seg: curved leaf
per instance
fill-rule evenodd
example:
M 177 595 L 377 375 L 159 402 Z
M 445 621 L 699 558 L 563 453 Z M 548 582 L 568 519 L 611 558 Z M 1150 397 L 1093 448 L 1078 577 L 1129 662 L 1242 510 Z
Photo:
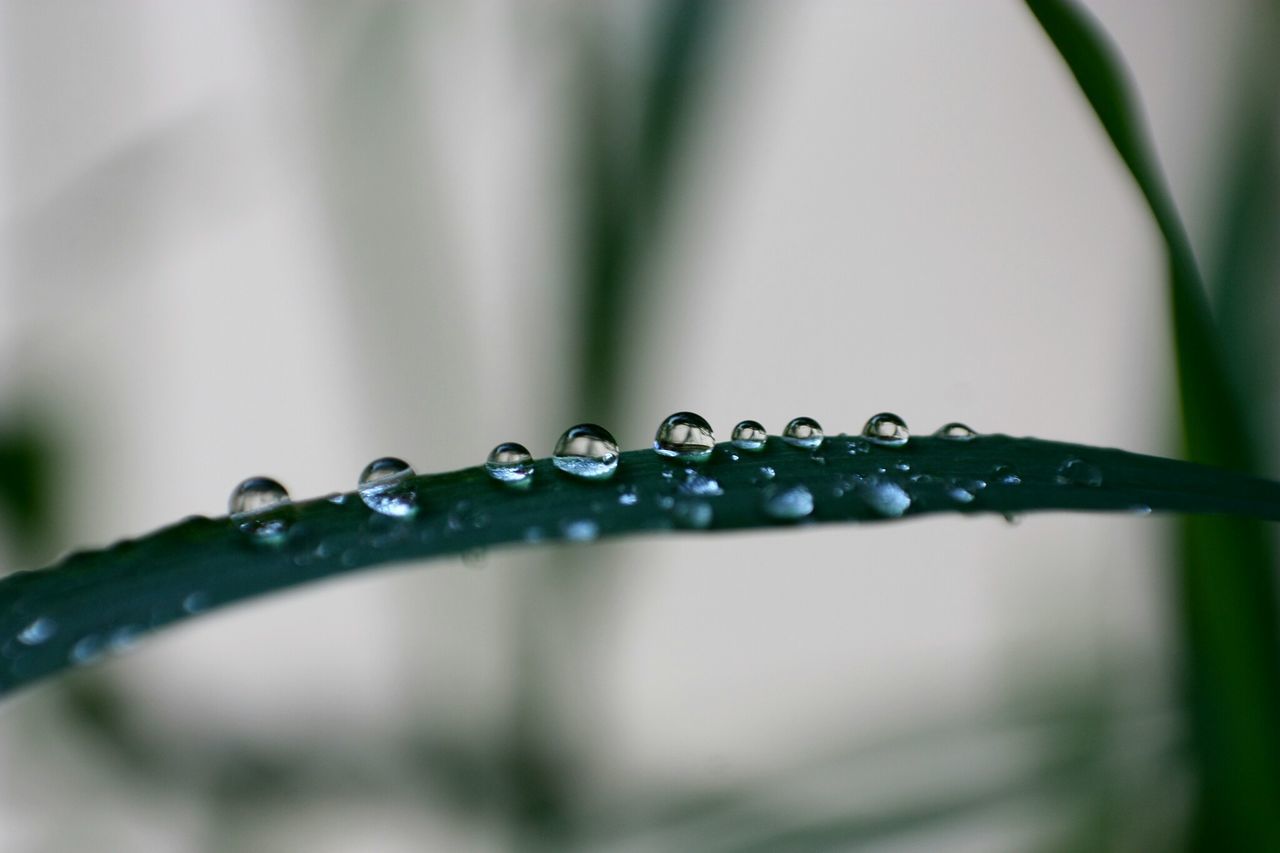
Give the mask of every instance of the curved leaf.
M 816 450 L 799 449 L 773 437 L 763 451 L 753 453 L 722 443 L 705 464 L 690 468 L 646 450 L 623 453 L 616 476 L 605 482 L 583 480 L 558 472 L 547 458 L 536 462 L 532 488 L 522 490 L 499 484 L 480 467 L 410 479 L 418 510 L 412 517 L 392 517 L 370 510 L 357 494 L 337 495 L 272 509 L 251 518 L 252 529 L 279 523 L 287 532 L 274 543 L 247 531 L 240 519 L 194 517 L 143 537 L 69 557 L 57 565 L 0 579 L 0 693 L 132 644 L 145 632 L 229 603 L 369 566 L 465 553 L 493 546 L 674 530 L 725 531 L 800 523 L 877 521 L 943 512 L 1014 514 L 1040 510 L 1161 511 L 1226 514 L 1280 520 L 1280 483 L 1169 459 L 1063 443 L 990 435 L 971 439 L 917 438 L 898 448 L 875 445 L 860 437 L 830 437 Z

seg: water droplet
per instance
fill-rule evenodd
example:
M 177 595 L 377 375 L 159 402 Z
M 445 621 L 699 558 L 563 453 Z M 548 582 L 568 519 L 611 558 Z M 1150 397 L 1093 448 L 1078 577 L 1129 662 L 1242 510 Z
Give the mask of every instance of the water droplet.
M 963 441 L 971 439 L 977 436 L 977 432 L 965 424 L 958 422 L 951 422 L 939 428 L 934 434 L 935 437 Z
M 21 643 L 28 646 L 38 645 L 53 637 L 57 631 L 57 622 L 51 618 L 42 616 L 37 618 L 26 626 L 17 636 L 17 640 Z
M 892 518 L 901 517 L 910 508 L 912 501 L 911 497 L 898 483 L 882 480 L 870 480 L 864 486 L 860 492 L 861 497 L 870 509 L 882 516 Z
M 971 503 L 975 498 L 974 494 L 965 488 L 958 486 L 954 486 L 948 490 L 947 494 L 953 500 L 958 503 L 965 504 Z
M 343 505 L 347 499 L 347 495 L 344 493 L 332 493 L 326 496 L 325 495 L 325 500 L 336 505 Z
M 137 643 L 144 631 L 143 627 L 139 625 L 124 625 L 111 633 L 106 645 L 112 653 L 122 653 L 128 651 Z
M 752 479 L 753 485 L 758 485 L 772 481 L 777 476 L 774 468 L 770 466 L 761 466 L 758 470 L 756 475 Z
M 358 492 L 361 499 L 369 509 L 386 516 L 401 518 L 414 516 L 418 508 L 416 494 L 409 480 L 414 476 L 414 469 L 406 462 L 396 457 L 382 457 L 368 464 L 360 474 L 358 482 Z
M 789 422 L 784 429 L 782 439 L 793 446 L 809 449 L 815 449 L 823 443 L 824 434 L 821 427 L 816 420 L 806 417 L 797 417 Z
M 1130 511 L 1134 514 L 1139 515 L 1150 515 L 1152 512 L 1152 507 L 1145 504 L 1136 504 L 1130 507 Z
M 182 602 L 182 609 L 187 613 L 193 615 L 200 613 L 208 609 L 210 602 L 208 594 L 203 591 L 197 590 L 187 595 Z
M 672 518 L 675 526 L 687 529 L 705 529 L 711 526 L 714 516 L 714 511 L 710 503 L 700 500 L 678 500 L 671 509 Z
M 691 469 L 685 472 L 685 479 L 676 487 L 682 494 L 701 496 L 719 496 L 724 494 L 723 489 L 715 479 Z
M 800 520 L 812 514 L 814 510 L 814 499 L 808 488 L 802 485 L 797 485 L 784 489 L 770 492 L 766 495 L 763 507 L 765 513 L 770 517 L 777 520 L 789 521 Z
M 1098 467 L 1079 458 L 1067 458 L 1057 470 L 1055 479 L 1058 484 L 1091 487 L 1101 486 L 1103 482 L 1103 476 L 1101 471 Z
M 575 542 L 589 542 L 595 540 L 599 535 L 600 530 L 597 522 L 591 519 L 575 519 L 565 522 L 561 527 L 563 535 L 567 540 Z
M 69 660 L 72 664 L 81 665 L 90 663 L 100 658 L 104 650 L 104 641 L 98 634 L 88 634 L 76 642 L 69 653 Z
M 899 447 L 907 444 L 910 436 L 906 423 L 896 414 L 885 412 L 871 417 L 866 423 L 863 429 L 862 436 L 875 443 L 886 446 Z
M 286 488 L 276 480 L 265 477 L 250 477 L 238 484 L 231 494 L 228 502 L 229 514 L 234 517 L 255 514 L 285 504 L 290 500 Z
M 534 471 L 531 454 L 523 445 L 512 442 L 505 442 L 496 446 L 490 453 L 485 464 L 486 470 L 490 476 L 499 481 L 517 487 L 526 488 L 531 484 Z
M 709 458 L 715 446 L 715 440 L 709 423 L 699 415 L 689 412 L 678 412 L 667 417 L 659 426 L 653 444 L 653 449 L 660 455 L 690 462 L 702 462 Z
M 618 503 L 623 506 L 633 506 L 637 504 L 639 500 L 639 495 L 635 486 L 630 484 L 625 484 L 618 487 Z
M 565 431 L 557 443 L 553 455 L 553 464 L 560 470 L 571 475 L 590 480 L 604 480 L 614 475 L 618 465 L 619 449 L 616 441 L 610 433 L 602 427 L 589 423 L 574 426 Z
M 289 512 L 290 501 L 287 491 L 279 482 L 267 477 L 253 477 L 243 480 L 233 491 L 228 502 L 230 516 L 241 531 L 258 543 L 277 545 L 285 540 L 291 520 Z
M 999 485 L 1013 486 L 1021 484 L 1022 480 L 1020 476 L 1010 467 L 1006 465 L 997 465 L 993 472 L 993 478 Z
M 734 427 L 731 439 L 733 445 L 743 450 L 752 451 L 761 451 L 767 444 L 767 433 L 765 429 L 759 422 L 752 420 L 743 420 Z

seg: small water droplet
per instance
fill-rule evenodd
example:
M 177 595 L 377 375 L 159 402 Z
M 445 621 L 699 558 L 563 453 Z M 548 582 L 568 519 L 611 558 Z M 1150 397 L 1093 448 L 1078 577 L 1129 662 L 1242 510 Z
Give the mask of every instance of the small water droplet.
M 598 523 L 592 519 L 572 519 L 561 525 L 563 535 L 567 540 L 575 542 L 589 542 L 595 540 L 599 535 L 600 529 Z
M 414 476 L 414 469 L 404 460 L 393 457 L 382 457 L 368 464 L 361 473 L 358 480 L 358 492 L 361 499 L 369 509 L 389 517 L 404 518 L 413 516 L 418 511 L 417 496 L 409 480 Z
M 523 445 L 513 442 L 503 442 L 492 449 L 485 463 L 486 472 L 497 481 L 520 488 L 526 488 L 531 485 L 534 472 L 532 455 Z
M 860 491 L 860 495 L 869 508 L 881 516 L 892 518 L 901 517 L 910 508 L 912 501 L 911 496 L 897 483 L 885 480 L 869 480 Z
M 325 500 L 336 505 L 344 505 L 348 496 L 344 493 L 331 493 L 325 497 Z
M 254 514 L 285 504 L 290 500 L 286 488 L 276 480 L 265 477 L 250 477 L 238 484 L 231 494 L 228 503 L 230 516 L 240 516 Z
M 901 472 L 906 472 L 910 471 L 910 464 L 904 461 L 899 461 L 894 463 L 893 467 L 897 470 Z
M 1134 514 L 1143 516 L 1152 514 L 1152 507 L 1144 504 L 1136 504 L 1130 507 L 1130 511 Z
M 1015 486 L 1021 484 L 1022 480 L 1020 476 L 1010 466 L 1004 465 L 997 465 L 993 471 L 993 479 L 997 484 L 1009 486 Z
M 957 503 L 966 504 L 971 503 L 975 498 L 974 494 L 968 490 L 959 486 L 954 486 L 949 489 L 947 493 L 949 497 Z
M 977 432 L 965 424 L 958 422 L 951 422 L 939 428 L 934 434 L 935 437 L 962 441 L 969 440 L 977 436 Z
M 602 480 L 613 476 L 618 466 L 619 450 L 617 442 L 609 432 L 598 425 L 586 423 L 573 426 L 563 433 L 556 445 L 553 456 L 553 464 L 560 470 L 577 477 L 592 480 Z
M 1081 459 L 1072 457 L 1064 461 L 1057 471 L 1055 479 L 1059 485 L 1069 485 L 1091 487 L 1101 486 L 1103 482 L 1103 476 L 1101 470 L 1096 466 Z
M 862 454 L 870 453 L 870 445 L 866 440 L 860 437 L 850 438 L 847 444 L 846 451 L 848 455 L 852 456 Z
M 774 468 L 770 466 L 761 466 L 758 470 L 756 475 L 752 479 L 753 484 L 758 485 L 772 481 L 777 476 Z
M 907 444 L 910 436 L 906 423 L 896 414 L 885 412 L 873 416 L 866 423 L 863 429 L 862 436 L 875 443 L 886 446 L 899 447 Z
M 659 426 L 653 444 L 653 449 L 660 455 L 689 462 L 702 462 L 709 458 L 715 446 L 712 428 L 704 418 L 692 412 L 678 412 L 667 417 Z
M 770 492 L 766 494 L 763 507 L 765 514 L 774 519 L 785 521 L 793 521 L 805 518 L 812 514 L 814 510 L 814 498 L 808 488 L 802 484 Z
M 631 484 L 623 484 L 618 487 L 618 503 L 623 506 L 633 506 L 637 504 L 639 500 L 639 496 L 637 488 Z
M 782 437 L 784 441 L 794 446 L 806 449 L 815 449 L 823 443 L 824 434 L 820 425 L 816 420 L 806 417 L 797 417 L 789 422 L 784 429 Z
M 714 511 L 710 503 L 700 500 L 678 500 L 671 509 L 673 523 L 678 527 L 689 529 L 705 529 L 711 526 L 714 516 Z
M 111 634 L 106 645 L 112 653 L 122 653 L 127 651 L 137 644 L 144 630 L 141 625 L 125 625 L 114 630 Z
M 752 420 L 743 420 L 734 427 L 731 438 L 732 444 L 740 449 L 750 451 L 761 451 L 767 444 L 767 433 L 765 429 L 759 422 Z
M 685 473 L 684 479 L 676 488 L 683 494 L 699 496 L 719 496 L 724 494 L 723 489 L 715 479 L 689 468 Z
M 94 634 L 88 634 L 75 643 L 69 653 L 68 657 L 70 662 L 75 665 L 83 665 L 88 664 L 100 658 L 104 650 L 104 642 L 101 636 Z
M 45 642 L 54 636 L 57 631 L 57 624 L 55 620 L 49 617 L 40 616 L 30 623 L 17 635 L 17 640 L 21 643 L 28 646 L 34 646 Z
M 185 596 L 182 602 L 182 609 L 187 613 L 193 615 L 200 613 L 208 609 L 210 602 L 208 594 L 203 591 L 198 590 L 192 592 Z

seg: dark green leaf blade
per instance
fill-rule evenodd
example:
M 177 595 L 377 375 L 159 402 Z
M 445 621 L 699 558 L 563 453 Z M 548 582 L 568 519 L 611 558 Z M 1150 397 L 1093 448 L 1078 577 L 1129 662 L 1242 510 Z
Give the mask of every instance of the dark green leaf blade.
M 874 445 L 862 438 L 830 437 L 815 451 L 800 449 L 774 438 L 756 454 L 721 443 L 709 461 L 691 469 L 646 450 L 624 453 L 615 477 L 602 483 L 569 477 L 540 459 L 530 490 L 513 489 L 493 481 L 481 466 L 412 480 L 421 510 L 411 518 L 388 517 L 368 509 L 356 494 L 306 501 L 254 518 L 286 521 L 289 535 L 277 546 L 258 542 L 231 519 L 195 517 L 141 538 L 71 556 L 54 567 L 0 578 L 0 693 L 132 644 L 143 633 L 219 606 L 368 566 L 466 553 L 503 545 L 691 529 L 717 531 L 772 527 L 794 523 L 880 521 L 944 512 L 1015 514 L 1042 510 L 1161 511 L 1226 514 L 1280 520 L 1280 483 L 1174 460 L 1071 444 L 989 434 L 966 441 L 924 437 L 898 448 Z M 790 521 L 777 508 L 778 498 L 801 490 L 812 497 L 812 512 Z

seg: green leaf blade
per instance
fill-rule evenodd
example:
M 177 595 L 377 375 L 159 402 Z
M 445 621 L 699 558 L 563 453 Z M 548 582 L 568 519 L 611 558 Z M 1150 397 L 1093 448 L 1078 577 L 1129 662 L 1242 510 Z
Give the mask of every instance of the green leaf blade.
M 798 449 L 772 437 L 766 450 L 755 454 L 721 443 L 707 463 L 691 468 L 644 450 L 623 453 L 615 478 L 599 483 L 563 475 L 548 458 L 536 462 L 533 486 L 527 490 L 508 488 L 490 478 L 481 466 L 412 480 L 420 508 L 413 518 L 391 518 L 369 510 L 356 494 L 301 502 L 267 514 L 289 522 L 287 538 L 278 546 L 258 542 L 233 519 L 196 517 L 132 541 L 72 556 L 51 568 L 0 578 L 0 694 L 130 645 L 145 633 L 227 604 L 367 567 L 468 553 L 493 547 L 660 532 L 714 532 L 826 523 L 877 522 L 943 513 L 1012 515 L 1038 511 L 1163 511 L 1226 514 L 1280 520 L 1280 484 L 1228 471 L 1116 450 L 990 434 L 965 441 L 923 437 L 900 448 L 878 446 L 860 438 L 832 437 L 815 451 Z M 794 520 L 781 519 L 770 504 L 780 493 L 803 488 L 812 498 L 812 512 Z

